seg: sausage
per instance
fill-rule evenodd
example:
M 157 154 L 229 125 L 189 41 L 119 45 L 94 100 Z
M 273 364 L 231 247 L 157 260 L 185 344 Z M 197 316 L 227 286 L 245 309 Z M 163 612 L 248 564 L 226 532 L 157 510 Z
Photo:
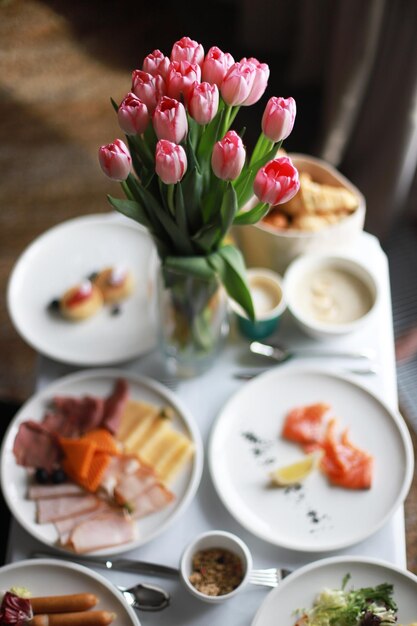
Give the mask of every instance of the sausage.
M 29 623 L 30 626 L 107 626 L 115 619 L 116 614 L 112 612 L 103 610 L 93 610 L 91 611 L 83 611 L 63 613 L 45 614 L 41 614 L 35 615 Z
M 38 597 L 34 597 L 30 598 L 32 609 L 34 614 L 43 614 L 72 612 L 83 611 L 90 609 L 96 605 L 98 601 L 97 596 L 91 593 L 79 593 L 77 594 L 73 594 Z

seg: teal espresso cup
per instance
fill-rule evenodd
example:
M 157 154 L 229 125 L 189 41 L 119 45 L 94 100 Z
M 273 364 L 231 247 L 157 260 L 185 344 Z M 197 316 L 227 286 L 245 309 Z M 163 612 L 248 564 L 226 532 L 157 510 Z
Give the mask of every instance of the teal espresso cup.
M 275 272 L 266 268 L 249 268 L 247 271 L 247 278 L 255 310 L 255 320 L 250 320 L 242 309 L 233 301 L 231 301 L 231 307 L 234 314 L 239 332 L 245 337 L 251 340 L 255 340 L 264 338 L 272 334 L 277 330 L 281 318 L 286 308 L 286 304 L 284 296 L 282 277 Z

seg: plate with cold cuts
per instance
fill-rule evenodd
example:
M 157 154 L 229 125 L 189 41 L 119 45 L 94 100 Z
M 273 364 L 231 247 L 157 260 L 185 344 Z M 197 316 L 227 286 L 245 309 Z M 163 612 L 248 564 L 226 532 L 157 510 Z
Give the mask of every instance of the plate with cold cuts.
M 7 301 L 10 317 L 17 331 L 27 343 L 39 352 L 58 361 L 82 367 L 114 365 L 134 358 L 151 350 L 156 342 L 155 322 L 150 305 L 154 291 L 154 277 L 156 266 L 156 256 L 152 241 L 144 229 L 131 220 L 111 214 L 97 214 L 71 219 L 53 227 L 35 239 L 19 257 L 10 276 L 7 293 Z M 112 300 L 103 303 L 96 284 L 93 293 L 87 292 L 87 287 L 91 287 L 89 279 L 100 274 L 100 279 L 107 271 L 110 286 L 105 295 Z M 126 291 L 116 289 L 117 281 L 121 284 L 125 278 Z M 64 316 L 57 303 L 65 301 L 64 311 L 72 317 Z M 66 296 L 76 288 L 80 289 L 71 299 Z M 90 295 L 90 300 L 80 300 Z
M 351 379 L 323 371 L 294 368 L 285 369 L 275 368 L 247 383 L 225 405 L 213 426 L 209 449 L 209 465 L 216 490 L 227 509 L 243 526 L 257 536 L 272 544 L 299 551 L 320 552 L 344 548 L 367 538 L 385 523 L 405 499 L 412 480 L 414 459 L 410 435 L 401 415 L 387 406 L 368 390 Z M 279 486 L 273 483 L 270 474 L 307 458 L 307 454 L 314 454 L 315 467 L 300 480 Z M 315 405 L 324 407 L 317 414 L 314 431 L 314 414 L 307 407 Z M 299 442 L 303 429 L 309 444 Z
M 153 380 L 117 370 L 105 369 L 78 372 L 58 380 L 28 400 L 17 413 L 6 432 L 1 449 L 1 487 L 7 504 L 16 520 L 35 538 L 47 545 L 71 553 L 115 554 L 143 545 L 161 533 L 187 509 L 199 485 L 203 464 L 203 448 L 200 434 L 192 417 L 172 392 Z
M 9 564 L 0 568 L 0 588 L 5 591 L 15 588 L 25 588 L 32 598 L 86 594 L 95 596 L 96 604 L 87 609 L 83 609 L 83 616 L 78 620 L 94 619 L 103 620 L 89 623 L 111 624 L 111 626 L 140 626 L 140 622 L 134 610 L 128 605 L 123 596 L 117 588 L 105 578 L 87 567 L 74 563 L 60 561 L 56 559 L 40 559 L 38 560 L 25 560 Z M 84 611 L 99 611 L 100 614 L 87 616 Z M 68 620 L 68 616 L 62 618 Z M 76 623 L 87 623 L 80 621 Z
M 279 586 L 268 594 L 258 610 L 252 622 L 252 626 L 294 626 L 298 623 L 306 626 L 313 621 L 302 621 L 303 609 L 311 610 L 317 599 L 322 606 L 326 601 L 320 601 L 320 593 L 327 589 L 340 591 L 345 577 L 349 576 L 344 589 L 348 593 L 383 585 L 384 595 L 392 598 L 397 606 L 395 613 L 399 624 L 407 626 L 415 623 L 417 618 L 417 577 L 412 573 L 381 560 L 349 556 L 347 557 L 332 557 L 316 561 L 298 569 L 279 584 Z M 338 621 L 335 615 L 337 610 L 333 607 L 333 617 L 339 624 L 352 623 L 346 614 Z M 327 611 L 327 620 L 322 614 L 321 619 L 316 616 L 314 623 L 329 623 L 329 611 Z M 353 606 L 353 595 L 344 599 Z M 357 613 L 351 610 L 351 621 L 354 617 Z M 365 623 L 380 623 L 376 620 Z M 388 619 L 382 623 L 392 623 Z M 341 602 L 339 597 L 339 607 Z M 354 622 L 359 624 L 359 620 Z

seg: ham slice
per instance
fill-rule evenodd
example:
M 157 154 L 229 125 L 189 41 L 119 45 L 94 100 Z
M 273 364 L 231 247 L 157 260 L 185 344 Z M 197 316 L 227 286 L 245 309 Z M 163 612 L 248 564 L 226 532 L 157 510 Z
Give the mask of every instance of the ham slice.
M 146 492 L 151 487 L 160 482 L 156 476 L 155 472 L 151 469 L 146 467 L 140 467 L 134 474 L 125 474 L 120 477 L 114 489 L 114 497 L 117 503 L 121 505 L 130 504 L 136 500 L 141 494 Z
M 86 493 L 83 488 L 75 483 L 69 482 L 65 482 L 67 483 L 47 485 L 35 484 L 29 486 L 28 493 L 28 499 L 34 500 L 52 498 L 63 496 L 83 495 Z
M 121 512 L 115 512 L 96 516 L 81 522 L 75 526 L 70 535 L 68 543 L 75 552 L 79 554 L 93 551 L 130 542 L 136 539 L 137 530 L 137 526 L 133 519 Z
M 139 494 L 130 504 L 132 511 L 132 517 L 138 519 L 155 512 L 165 507 L 174 499 L 174 495 L 161 483 L 156 483 L 144 492 Z
M 114 512 L 115 508 L 104 500 L 102 500 L 96 509 L 82 513 L 76 514 L 72 516 L 55 522 L 55 526 L 59 536 L 59 543 L 64 546 L 68 543 L 72 530 L 81 522 L 97 516 L 105 512 Z
M 84 512 L 96 510 L 101 500 L 94 495 L 88 495 L 76 496 L 64 496 L 53 498 L 38 499 L 36 502 L 37 508 L 37 520 L 39 524 L 58 521 L 75 515 Z

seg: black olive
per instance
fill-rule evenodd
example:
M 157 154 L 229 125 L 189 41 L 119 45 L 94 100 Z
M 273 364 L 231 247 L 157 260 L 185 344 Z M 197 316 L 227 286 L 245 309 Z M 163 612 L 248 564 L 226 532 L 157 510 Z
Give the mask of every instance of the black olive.
M 120 314 L 121 312 L 121 307 L 118 305 L 114 305 L 111 310 L 111 314 L 112 316 L 116 316 Z
M 98 274 L 98 273 L 99 272 L 95 271 L 93 272 L 88 276 L 88 280 L 90 280 L 92 282 L 97 278 Z
M 47 484 L 49 481 L 49 475 L 48 471 L 44 468 L 37 468 L 35 474 L 35 479 L 37 483 L 42 484 Z
M 48 308 L 51 311 L 58 311 L 60 307 L 60 303 L 59 299 L 54 299 L 49 303 Z
M 66 481 L 67 477 L 65 472 L 62 468 L 58 468 L 53 471 L 51 475 L 51 479 L 52 483 L 56 484 L 60 484 Z

